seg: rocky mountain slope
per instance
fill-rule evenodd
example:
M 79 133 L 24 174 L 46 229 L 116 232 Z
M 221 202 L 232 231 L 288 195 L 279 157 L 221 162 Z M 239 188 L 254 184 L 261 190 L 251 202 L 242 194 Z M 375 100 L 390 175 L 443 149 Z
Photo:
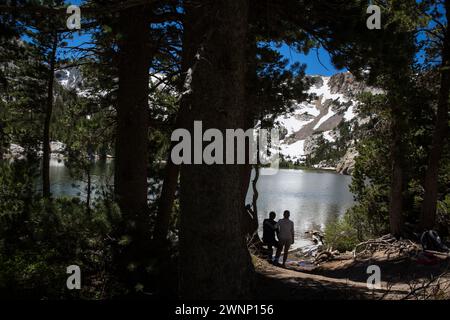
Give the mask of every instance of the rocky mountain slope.
M 58 82 L 65 88 L 70 90 L 73 89 L 79 89 L 82 83 L 82 76 L 81 72 L 78 68 L 72 67 L 73 68 L 68 68 L 59 70 L 55 72 L 55 77 Z
M 297 104 L 294 112 L 278 117 L 276 121 L 282 131 L 280 152 L 284 160 L 293 163 L 306 163 L 319 168 L 332 168 L 343 174 L 352 174 L 356 152 L 353 147 L 353 143 L 347 131 L 351 131 L 356 123 L 362 123 L 365 119 L 360 119 L 356 114 L 357 101 L 356 96 L 365 91 L 377 93 L 376 89 L 368 87 L 364 84 L 355 80 L 351 73 L 345 72 L 328 77 L 322 76 L 311 76 L 313 83 L 308 93 L 314 95 L 311 101 Z M 319 150 L 324 147 L 338 150 L 337 139 L 341 145 L 339 152 L 321 152 L 322 156 L 318 156 Z M 342 144 L 345 144 L 345 150 L 342 149 Z M 330 159 L 330 154 L 333 154 L 333 159 Z

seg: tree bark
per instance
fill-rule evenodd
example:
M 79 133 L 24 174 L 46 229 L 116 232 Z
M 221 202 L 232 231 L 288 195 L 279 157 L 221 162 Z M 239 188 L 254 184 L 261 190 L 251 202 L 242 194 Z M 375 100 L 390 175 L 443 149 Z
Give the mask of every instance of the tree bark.
M 0 161 L 2 161 L 4 156 L 4 151 L 6 143 L 5 142 L 4 126 L 2 121 L 0 119 Z
M 122 246 L 116 258 L 122 278 L 132 287 L 143 280 L 145 269 L 144 260 L 148 257 L 149 229 L 149 216 L 147 200 L 148 194 L 147 175 L 148 151 L 148 123 L 149 68 L 151 61 L 151 56 L 148 46 L 150 39 L 150 26 L 148 16 L 149 8 L 145 6 L 136 6 L 120 12 L 119 23 L 119 79 L 115 157 L 115 198 L 121 210 L 123 223 L 119 228 L 118 234 L 127 237 L 128 241 L 126 245 Z M 128 267 L 133 264 L 134 270 Z
M 235 299 L 249 296 L 252 267 L 250 256 L 246 246 L 242 225 L 243 199 L 243 184 L 242 165 L 192 165 L 184 164 L 181 168 L 181 189 L 180 272 L 180 293 L 182 298 L 195 299 Z M 245 108 L 246 104 L 246 62 L 245 51 L 247 36 L 247 1 L 218 0 L 186 7 L 186 25 L 185 30 L 188 49 L 194 55 L 204 30 L 212 30 L 214 35 L 205 41 L 204 53 L 193 75 L 189 107 L 193 119 L 202 121 L 204 130 L 211 128 L 219 129 L 225 137 L 225 129 L 244 128 L 246 124 Z M 193 135 L 193 123 L 189 123 L 189 130 Z
M 43 134 L 42 148 L 43 152 L 42 163 L 42 189 L 43 197 L 47 199 L 51 198 L 50 185 L 50 158 L 51 154 L 50 141 L 50 133 L 51 121 L 53 110 L 53 98 L 54 82 L 54 78 L 56 59 L 56 54 L 58 42 L 58 36 L 55 32 L 52 36 L 52 47 L 50 52 L 49 61 L 47 92 L 46 106 L 44 123 Z
M 87 185 L 86 190 L 87 194 L 86 199 L 86 211 L 89 216 L 91 213 L 91 201 L 92 185 L 92 181 L 91 168 L 89 167 L 85 170 L 87 177 Z
M 180 170 L 180 166 L 176 165 L 172 162 L 171 153 L 173 148 L 178 142 L 172 142 L 169 149 L 166 164 L 162 189 L 156 218 L 154 234 L 154 239 L 156 243 L 156 247 L 164 247 L 164 243 L 167 239 L 171 216 L 175 199 L 175 195 L 178 184 Z M 181 71 L 184 76 L 179 88 L 181 95 L 179 102 L 179 109 L 176 120 L 174 129 L 182 128 L 186 128 L 190 122 L 189 105 L 190 92 L 192 81 L 191 75 L 196 70 L 199 60 L 199 56 L 203 51 L 204 43 L 211 35 L 205 35 L 205 39 L 196 42 L 198 48 L 194 48 L 194 45 L 188 45 L 191 40 L 184 32 L 182 43 L 184 47 L 182 51 Z
M 257 188 L 257 183 L 259 179 L 260 173 L 260 169 L 259 165 L 255 165 L 254 168 L 255 172 L 255 176 L 252 182 L 253 195 L 252 200 L 252 205 L 255 216 L 254 219 L 255 220 L 254 225 L 255 231 L 257 231 L 258 227 L 258 219 L 257 202 L 259 195 Z
M 435 128 L 433 134 L 432 143 L 428 161 L 427 169 L 424 181 L 424 197 L 422 205 L 422 210 L 420 226 L 422 230 L 428 230 L 434 228 L 436 221 L 436 212 L 438 196 L 438 184 L 439 166 L 443 151 L 448 139 L 448 121 L 450 85 L 450 32 L 448 28 L 445 33 L 444 47 L 442 53 L 441 76 L 437 110 Z M 447 21 L 450 21 L 450 1 L 446 0 L 445 3 Z
M 401 121 L 398 117 L 401 111 L 395 108 L 392 110 L 391 129 L 391 133 L 392 137 L 390 151 L 391 149 L 391 185 L 390 192 L 389 213 L 390 231 L 393 236 L 398 237 L 402 234 L 403 220 L 402 216 L 403 204 L 403 197 L 402 193 L 403 189 L 403 179 L 402 156 L 401 147 L 402 143 L 401 138 L 401 127 L 400 123 Z
M 257 202 L 259 195 L 257 188 L 257 183 L 259 179 L 260 173 L 260 167 L 257 163 L 254 167 L 255 172 L 255 176 L 253 180 L 252 181 L 252 186 L 253 194 L 252 199 L 253 217 L 250 228 L 250 236 L 251 236 L 249 241 L 248 244 L 261 243 L 261 240 L 258 234 L 259 223 L 258 218 L 258 211 Z M 258 151 L 256 152 L 259 152 L 259 148 Z
M 176 190 L 178 183 L 179 171 L 179 166 L 174 164 L 171 159 L 171 151 L 174 144 L 172 143 L 169 150 L 169 154 L 167 158 L 162 189 L 156 218 L 154 234 L 154 239 L 157 244 L 157 247 L 163 246 L 164 242 L 167 240 L 169 227 L 173 208 L 173 204 L 175 200 L 175 196 Z
M 176 142 L 172 142 L 169 149 L 164 174 L 164 178 L 158 208 L 155 225 L 154 235 L 154 239 L 156 243 L 156 247 L 164 247 L 164 243 L 167 239 L 171 216 L 175 199 L 176 189 L 178 185 L 180 166 L 176 165 L 172 162 L 171 153 L 172 149 L 176 144 Z M 181 98 L 179 110 L 175 124 L 175 129 L 180 128 L 185 128 L 188 123 L 187 119 L 189 118 L 186 101 L 188 99 L 187 95 Z M 182 67 L 183 73 L 186 73 L 188 68 L 195 62 L 193 61 L 187 61 L 188 57 L 183 56 Z
M 249 3 L 249 12 L 248 16 L 249 22 L 249 28 L 246 52 L 247 65 L 246 86 L 246 126 L 244 130 L 254 127 L 255 121 L 260 113 L 259 106 L 257 102 L 257 85 L 258 81 L 257 68 L 257 46 L 256 33 L 258 32 L 257 27 L 255 1 L 251 0 Z M 242 191 L 243 202 L 245 203 L 246 197 L 250 184 L 251 184 L 253 193 L 252 200 L 252 204 L 254 216 L 249 227 L 249 233 L 251 237 L 250 242 L 251 244 L 255 238 L 259 239 L 257 232 L 258 230 L 258 211 L 257 207 L 258 191 L 256 185 L 259 178 L 260 171 L 259 164 L 259 140 L 257 140 L 256 149 L 256 165 L 251 165 L 250 160 L 253 155 L 247 153 L 246 159 L 249 164 L 244 166 L 243 173 L 244 188 Z M 252 182 L 251 181 L 251 177 L 252 167 L 255 171 L 255 176 Z M 245 215 L 249 215 L 246 211 Z

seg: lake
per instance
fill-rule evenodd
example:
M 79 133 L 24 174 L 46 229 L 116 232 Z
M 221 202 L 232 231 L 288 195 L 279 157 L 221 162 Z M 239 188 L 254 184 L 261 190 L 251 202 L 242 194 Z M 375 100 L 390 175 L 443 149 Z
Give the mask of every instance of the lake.
M 305 235 L 305 231 L 312 230 L 324 230 L 326 223 L 345 213 L 345 211 L 353 205 L 353 196 L 349 189 L 351 177 L 338 174 L 330 171 L 308 170 L 294 170 L 280 169 L 276 175 L 261 175 L 257 184 L 259 194 L 258 203 L 258 218 L 260 222 L 260 233 L 262 237 L 262 222 L 268 215 L 269 211 L 276 211 L 277 219 L 281 218 L 284 210 L 289 210 L 295 227 L 295 243 L 293 247 L 298 247 L 310 244 L 309 238 Z M 52 188 L 52 193 L 56 196 L 76 196 L 85 197 L 84 188 L 86 184 L 82 182 L 74 182 L 69 173 L 68 169 L 60 162 L 52 160 L 50 169 Z M 106 163 L 97 162 L 93 167 L 92 175 L 93 185 L 99 185 L 112 184 L 113 178 L 113 167 L 112 162 Z M 246 203 L 252 203 L 252 191 L 250 186 Z M 271 169 L 262 169 L 262 174 L 266 171 Z
M 65 166 L 63 161 L 59 161 L 55 159 L 51 159 L 50 164 L 50 171 L 51 191 L 53 195 L 57 197 L 62 196 L 78 196 L 85 200 L 86 194 L 85 190 L 87 185 L 86 181 L 74 181 L 70 174 L 69 169 Z M 92 166 L 92 185 L 94 188 L 93 192 L 97 191 L 100 186 L 113 186 L 113 163 L 110 159 L 105 162 L 97 161 Z
M 351 176 L 340 175 L 331 171 L 299 170 L 285 170 L 281 169 L 274 175 L 260 175 L 257 185 L 259 197 L 257 203 L 258 210 L 259 230 L 260 235 L 262 236 L 262 222 L 268 215 L 270 211 L 275 211 L 277 215 L 276 220 L 282 218 L 284 210 L 289 210 L 291 214 L 290 219 L 294 222 L 295 232 L 295 242 L 293 247 L 300 247 L 311 243 L 305 232 L 311 230 L 324 230 L 326 223 L 344 214 L 346 210 L 354 204 L 353 195 L 349 190 L 349 186 L 351 182 Z M 250 186 L 247 196 L 247 204 L 252 202 L 252 191 Z M 262 169 L 262 173 L 266 170 L 271 169 Z

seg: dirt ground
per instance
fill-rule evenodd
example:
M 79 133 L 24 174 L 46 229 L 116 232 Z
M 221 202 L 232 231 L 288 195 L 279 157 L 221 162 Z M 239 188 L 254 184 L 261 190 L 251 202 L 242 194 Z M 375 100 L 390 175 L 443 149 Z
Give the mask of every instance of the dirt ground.
M 416 257 L 402 256 L 388 256 L 382 252 L 375 252 L 372 256 L 362 259 L 354 259 L 351 254 L 343 254 L 332 260 L 316 265 L 310 260 L 298 257 L 295 252 L 290 254 L 285 268 L 275 266 L 263 259 L 254 256 L 254 263 L 258 279 L 258 295 L 263 299 L 371 299 L 395 300 L 400 299 L 450 299 L 450 274 L 446 272 L 449 270 L 450 258 L 448 254 L 436 254 L 432 264 L 425 264 Z M 369 289 L 367 285 L 368 274 L 367 267 L 371 265 L 376 265 L 380 267 L 381 275 L 381 289 Z

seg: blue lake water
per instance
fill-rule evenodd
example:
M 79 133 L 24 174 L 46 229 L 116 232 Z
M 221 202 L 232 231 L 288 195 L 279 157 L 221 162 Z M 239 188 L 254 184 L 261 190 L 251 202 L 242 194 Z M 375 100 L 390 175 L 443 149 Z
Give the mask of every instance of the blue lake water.
M 305 234 L 306 231 L 313 230 L 324 230 L 326 223 L 344 214 L 346 210 L 354 204 L 353 195 L 349 190 L 349 186 L 351 182 L 351 177 L 342 175 L 329 171 L 289 170 L 279 170 L 277 174 L 273 175 L 261 175 L 258 181 L 257 185 L 259 197 L 257 202 L 258 212 L 258 219 L 260 223 L 260 233 L 262 236 L 262 221 L 267 217 L 270 211 L 274 211 L 278 214 L 276 220 L 282 217 L 284 210 L 289 210 L 291 214 L 290 219 L 294 222 L 295 232 L 295 242 L 294 247 L 310 244 L 309 238 Z M 251 203 L 253 193 L 250 186 L 246 203 Z M 266 170 L 270 169 L 262 169 L 261 174 Z
M 302 246 L 310 243 L 309 237 L 304 234 L 308 230 L 324 230 L 326 223 L 344 214 L 346 210 L 354 204 L 353 196 L 348 187 L 351 182 L 351 177 L 337 174 L 329 171 L 287 170 L 281 169 L 274 175 L 264 175 L 270 169 L 263 169 L 257 185 L 259 196 L 257 204 L 258 208 L 258 218 L 260 222 L 260 232 L 262 236 L 262 222 L 268 215 L 269 211 L 276 211 L 277 219 L 281 218 L 284 210 L 289 210 L 294 223 L 296 240 L 294 247 Z M 62 162 L 52 160 L 51 167 L 51 173 L 52 193 L 56 196 L 76 196 L 85 197 L 85 190 L 86 183 L 82 181 L 75 182 Z M 98 190 L 99 186 L 113 185 L 113 164 L 109 163 L 97 163 L 93 166 L 92 179 L 94 187 Z M 252 191 L 250 186 L 246 203 L 252 203 Z

